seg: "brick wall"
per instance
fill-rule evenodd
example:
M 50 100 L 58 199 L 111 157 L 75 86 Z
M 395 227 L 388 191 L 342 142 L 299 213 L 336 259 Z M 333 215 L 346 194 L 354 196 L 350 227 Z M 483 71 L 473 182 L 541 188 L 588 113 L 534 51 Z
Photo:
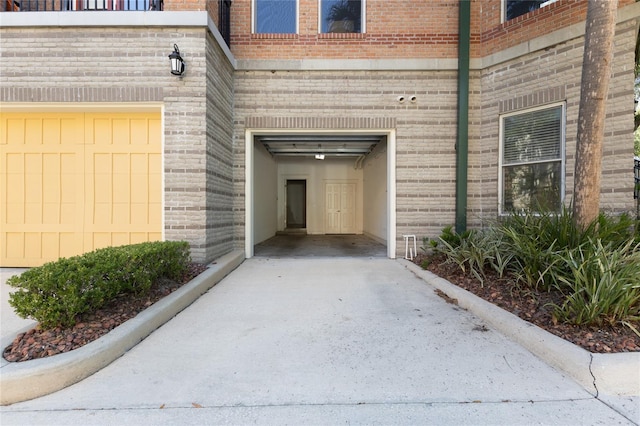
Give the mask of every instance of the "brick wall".
M 213 259 L 227 253 L 233 249 L 233 148 L 232 144 L 233 124 L 233 70 L 231 65 L 225 58 L 216 41 L 208 34 L 206 56 L 207 64 L 206 119 L 207 145 L 206 150 L 207 160 L 206 191 L 207 195 L 206 210 L 206 259 Z
M 330 58 L 412 58 L 420 57 L 453 58 L 457 55 L 458 2 L 453 0 L 423 1 L 404 1 L 366 0 L 366 34 L 318 34 L 318 0 L 299 0 L 299 34 L 251 34 L 251 0 L 234 0 L 232 7 L 231 40 L 232 51 L 238 59 L 269 59 Z
M 498 203 L 499 114 L 562 101 L 566 101 L 566 202 L 570 202 L 573 189 L 577 124 L 580 95 L 581 69 L 584 43 L 583 38 L 577 38 L 563 43 L 547 50 L 534 53 L 482 70 L 482 111 L 480 128 L 481 140 L 475 142 L 470 153 L 482 167 L 473 174 L 472 182 L 482 194 L 480 198 L 472 197 L 470 204 L 471 214 L 488 218 L 496 217 Z M 634 52 L 637 29 L 634 21 L 617 25 L 615 40 L 615 51 L 605 127 L 601 200 L 601 209 L 613 211 L 631 211 L 634 207 L 632 190 L 633 174 L 632 166 L 633 150 L 633 106 Z
M 297 34 L 251 34 L 251 0 L 234 0 L 232 7 L 231 40 L 232 51 L 238 59 L 269 59 L 334 58 L 354 59 L 375 58 L 457 58 L 458 40 L 458 18 L 459 2 L 451 0 L 425 1 L 404 1 L 366 0 L 366 32 L 362 34 L 318 34 L 318 0 L 299 0 L 299 30 Z M 564 27 L 584 21 L 586 14 L 586 0 L 559 0 L 547 6 L 503 23 L 500 18 L 504 0 L 471 0 L 471 56 L 478 58 L 515 46 Z M 619 8 L 632 4 L 635 0 L 619 0 Z
M 235 91 L 234 170 L 235 193 L 234 208 L 237 212 L 236 240 L 240 242 L 244 240 L 244 172 L 245 150 L 244 132 L 246 128 L 287 128 L 328 129 L 345 128 L 386 129 L 391 125 L 396 129 L 397 197 L 397 234 L 416 233 L 437 235 L 442 227 L 454 222 L 456 108 L 457 98 L 456 79 L 457 73 L 452 71 L 413 72 L 373 72 L 369 71 L 339 72 L 282 72 L 242 71 L 236 73 Z M 400 95 L 417 97 L 417 102 L 400 104 L 397 99 Z M 404 243 L 396 241 L 398 249 Z
M 164 232 L 167 240 L 186 240 L 191 243 L 193 259 L 204 262 L 231 249 L 230 205 L 231 153 L 231 70 L 228 62 L 216 47 L 206 28 L 79 28 L 0 28 L 0 87 L 0 102 L 33 103 L 35 108 L 42 102 L 68 104 L 81 107 L 84 102 L 100 103 L 108 107 L 131 103 L 152 102 L 164 106 Z M 187 70 L 183 79 L 170 75 L 168 56 L 176 42 L 187 63 Z M 217 215 L 214 205 L 227 210 L 224 216 Z
M 528 41 L 534 38 L 551 33 L 556 30 L 584 21 L 586 17 L 587 1 L 583 0 L 558 0 L 554 3 L 503 23 L 501 21 L 501 0 L 475 0 L 481 2 L 481 11 L 480 16 L 482 24 L 481 35 L 481 44 L 479 52 L 480 56 L 485 56 Z M 635 0 L 618 0 L 618 9 L 634 3 Z

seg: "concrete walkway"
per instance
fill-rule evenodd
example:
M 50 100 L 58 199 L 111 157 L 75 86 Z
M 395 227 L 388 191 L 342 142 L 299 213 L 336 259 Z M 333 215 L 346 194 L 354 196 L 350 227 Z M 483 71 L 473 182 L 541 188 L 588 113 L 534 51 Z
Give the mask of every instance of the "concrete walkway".
M 112 364 L 75 385 L 44 397 L 0 408 L 0 425 L 41 424 L 388 424 L 639 424 L 637 397 L 596 398 L 583 387 L 498 332 L 485 321 L 436 295 L 433 288 L 408 270 L 400 261 L 379 258 L 253 259 L 248 260 L 197 301 Z

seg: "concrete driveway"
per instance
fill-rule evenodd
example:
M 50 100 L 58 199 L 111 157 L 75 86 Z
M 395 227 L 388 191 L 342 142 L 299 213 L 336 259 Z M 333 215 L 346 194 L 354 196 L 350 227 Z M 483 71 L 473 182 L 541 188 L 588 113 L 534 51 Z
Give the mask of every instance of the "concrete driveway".
M 407 270 L 400 262 L 382 258 L 341 258 L 285 259 L 250 258 L 201 298 L 112 364 L 73 386 L 44 397 L 0 408 L 1 425 L 29 424 L 471 424 L 636 424 L 638 420 L 600 401 L 569 378 L 561 374 L 466 311 L 436 295 L 433 288 Z M 622 404 L 637 404 L 638 399 L 622 399 Z

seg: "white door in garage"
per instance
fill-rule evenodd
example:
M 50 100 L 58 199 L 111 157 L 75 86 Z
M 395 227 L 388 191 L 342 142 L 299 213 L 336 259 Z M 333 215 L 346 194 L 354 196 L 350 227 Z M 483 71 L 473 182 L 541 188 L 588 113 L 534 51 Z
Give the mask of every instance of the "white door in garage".
M 56 259 L 76 255 L 99 248 L 162 239 L 161 124 L 159 113 L 23 113 L 0 113 L 0 266 L 37 266 Z
M 325 183 L 325 190 L 326 226 L 325 233 L 330 234 L 348 234 L 356 232 L 356 183 Z

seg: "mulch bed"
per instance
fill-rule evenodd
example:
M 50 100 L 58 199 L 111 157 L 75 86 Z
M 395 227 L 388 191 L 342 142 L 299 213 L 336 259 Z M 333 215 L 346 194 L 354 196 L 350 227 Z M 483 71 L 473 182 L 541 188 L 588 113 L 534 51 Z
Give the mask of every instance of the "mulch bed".
M 500 278 L 495 274 L 487 273 L 487 278 L 482 283 L 470 274 L 465 274 L 457 265 L 446 263 L 443 256 L 431 257 L 427 270 L 472 293 L 494 304 L 547 331 L 579 346 L 593 353 L 605 353 L 636 352 L 640 351 L 640 337 L 630 327 L 622 325 L 610 326 L 581 326 L 559 323 L 552 317 L 552 309 L 547 305 L 551 303 L 560 304 L 563 296 L 557 292 L 541 292 L 517 286 L 514 279 L 508 278 Z M 413 260 L 416 264 L 421 265 L 426 256 L 422 255 Z M 630 324 L 640 331 L 640 320 Z
M 149 293 L 139 296 L 123 295 L 106 306 L 94 313 L 79 316 L 78 321 L 75 326 L 67 328 L 41 329 L 37 326 L 24 333 L 19 334 L 9 346 L 4 349 L 3 356 L 7 361 L 18 362 L 47 357 L 76 349 L 85 345 L 106 334 L 117 326 L 134 317 L 139 313 L 159 300 L 181 287 L 206 269 L 206 265 L 198 264 L 191 264 L 187 273 L 178 281 L 162 279 L 152 285 Z
M 518 287 L 512 279 L 488 275 L 483 285 L 475 277 L 464 274 L 456 265 L 446 263 L 443 258 L 431 258 L 428 270 L 458 286 L 548 331 L 593 353 L 640 352 L 640 337 L 628 327 L 624 326 L 589 327 L 558 323 L 553 319 L 551 309 L 546 305 L 551 302 L 559 303 L 561 296 L 557 293 L 538 292 Z M 155 283 L 148 294 L 136 297 L 129 295 L 124 295 L 107 306 L 92 314 L 82 315 L 74 327 L 44 330 L 37 327 L 19 335 L 3 352 L 4 358 L 11 362 L 17 362 L 46 357 L 70 351 L 83 346 L 100 337 L 182 286 L 206 269 L 206 265 L 192 264 L 187 274 L 179 281 L 163 279 Z M 426 257 L 422 255 L 413 260 L 418 266 Z M 633 322 L 633 326 L 640 331 L 640 322 Z

